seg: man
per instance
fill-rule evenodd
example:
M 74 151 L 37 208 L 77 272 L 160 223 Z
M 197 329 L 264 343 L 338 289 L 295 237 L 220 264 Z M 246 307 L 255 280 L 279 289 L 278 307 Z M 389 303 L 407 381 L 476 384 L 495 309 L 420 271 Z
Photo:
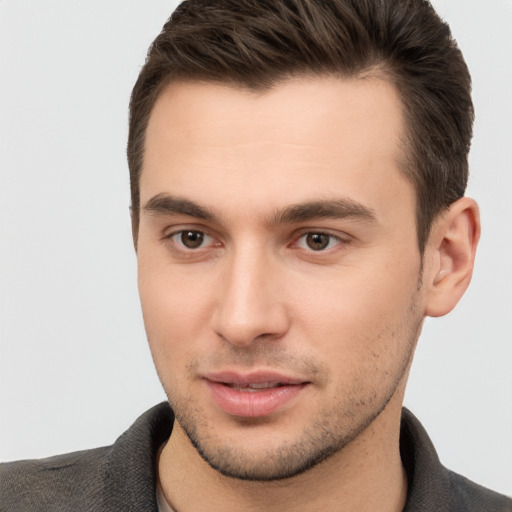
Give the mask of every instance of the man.
M 162 510 L 511 510 L 511 501 L 443 469 L 420 423 L 401 406 L 411 360 L 424 317 L 445 315 L 456 305 L 470 281 L 479 230 L 478 207 L 464 195 L 472 120 L 469 73 L 447 29 L 426 2 L 327 1 L 317 2 L 241 2 L 227 1 L 183 3 L 154 43 L 132 95 L 128 155 L 131 175 L 133 235 L 139 263 L 139 287 L 147 334 L 157 369 L 170 403 L 148 412 L 114 446 L 39 462 L 11 463 L 1 469 L 1 506 L 7 510 L 155 510 L 157 497 Z

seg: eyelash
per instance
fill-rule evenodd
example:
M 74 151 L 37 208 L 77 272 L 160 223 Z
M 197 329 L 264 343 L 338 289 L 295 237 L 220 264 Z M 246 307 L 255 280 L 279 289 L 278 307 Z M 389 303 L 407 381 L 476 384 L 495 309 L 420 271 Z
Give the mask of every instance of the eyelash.
M 343 243 L 344 242 L 340 237 L 327 232 L 321 231 L 308 231 L 304 232 L 295 240 L 294 245 L 309 252 L 319 253 L 328 251 Z M 328 237 L 327 244 L 325 247 L 314 249 L 311 247 L 300 247 L 299 243 L 302 239 L 306 245 L 307 243 L 307 238 L 311 236 L 311 237 L 315 236 Z M 334 247 L 332 245 L 333 241 L 335 243 Z
M 186 252 L 193 252 L 197 249 L 205 248 L 203 244 L 195 248 L 186 247 L 182 241 L 177 238 L 182 238 L 185 233 L 192 233 L 201 235 L 203 238 L 203 240 L 208 238 L 212 240 L 216 239 L 205 231 L 197 229 L 180 229 L 182 230 L 175 231 L 165 236 L 164 239 L 170 240 L 179 250 Z M 218 241 L 215 245 L 219 246 L 221 245 Z
M 348 242 L 339 237 L 328 232 L 322 231 L 308 230 L 310 231 L 303 231 L 298 237 L 294 238 L 294 242 L 292 244 L 292 248 L 302 249 L 309 252 L 316 253 L 328 252 L 341 244 L 347 244 Z M 201 249 L 205 249 L 206 247 L 203 242 L 208 239 L 215 240 L 215 238 L 206 231 L 198 229 L 180 229 L 165 236 L 164 238 L 171 241 L 177 250 L 186 253 L 193 253 Z M 304 240 L 304 246 L 309 242 L 306 241 L 308 236 L 313 236 L 328 237 L 326 246 L 315 249 L 310 246 L 309 247 L 301 246 L 299 241 Z M 186 246 L 183 242 L 182 238 L 185 233 L 193 233 L 202 237 L 203 237 L 201 244 L 194 248 Z M 210 245 L 219 247 L 223 244 L 219 242 Z

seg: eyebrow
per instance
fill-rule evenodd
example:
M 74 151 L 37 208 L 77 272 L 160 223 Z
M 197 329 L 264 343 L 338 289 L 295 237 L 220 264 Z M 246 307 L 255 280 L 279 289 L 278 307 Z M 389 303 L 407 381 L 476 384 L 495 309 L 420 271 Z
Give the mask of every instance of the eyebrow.
M 152 213 L 166 215 L 181 214 L 209 221 L 213 221 L 216 220 L 216 215 L 208 208 L 201 206 L 194 202 L 187 199 L 161 193 L 148 200 L 142 210 Z
M 356 201 L 346 198 L 331 200 L 321 200 L 302 203 L 290 206 L 274 214 L 271 220 L 271 224 L 275 225 L 287 223 L 298 223 L 318 219 L 326 219 L 330 218 L 334 219 L 351 218 L 355 218 L 375 222 L 376 220 L 376 215 L 374 210 Z
M 354 218 L 373 222 L 377 220 L 375 210 L 349 198 L 341 198 L 332 200 L 320 200 L 301 203 L 286 207 L 273 213 L 267 223 L 272 226 L 283 224 L 299 223 L 319 219 L 331 219 Z M 212 222 L 220 222 L 220 217 L 211 209 L 184 198 L 171 195 L 165 193 L 161 193 L 148 200 L 142 209 L 150 213 L 165 215 L 185 215 Z

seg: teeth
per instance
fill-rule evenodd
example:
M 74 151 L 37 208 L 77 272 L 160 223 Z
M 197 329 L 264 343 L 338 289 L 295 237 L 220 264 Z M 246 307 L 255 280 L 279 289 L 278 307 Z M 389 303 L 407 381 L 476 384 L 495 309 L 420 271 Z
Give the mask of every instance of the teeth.
M 277 382 L 273 382 L 271 383 L 266 383 L 250 384 L 248 387 L 252 389 L 264 389 L 276 387 L 280 384 Z
M 229 384 L 229 387 L 238 391 L 245 391 L 249 392 L 278 387 L 280 384 L 277 382 L 269 382 L 267 383 L 257 383 L 245 385 Z

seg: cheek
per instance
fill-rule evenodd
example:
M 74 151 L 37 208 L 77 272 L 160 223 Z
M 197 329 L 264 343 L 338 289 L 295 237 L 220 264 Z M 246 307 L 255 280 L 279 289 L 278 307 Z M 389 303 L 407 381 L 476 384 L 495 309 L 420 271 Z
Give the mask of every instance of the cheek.
M 403 352 L 409 345 L 420 317 L 414 305 L 418 302 L 417 286 L 419 269 L 409 261 L 408 265 L 389 265 L 381 264 L 347 267 L 340 269 L 322 282 L 320 287 L 313 282 L 302 284 L 292 296 L 299 298 L 294 308 L 296 325 L 324 356 L 344 366 L 374 365 L 378 362 L 384 366 L 392 365 L 398 354 Z
M 318 362 L 325 365 L 329 370 L 328 403 L 334 408 L 336 403 L 344 410 L 351 410 L 354 414 L 358 407 L 379 408 L 391 397 L 405 373 L 412 356 L 423 318 L 412 310 L 411 306 L 416 300 L 416 293 L 406 294 L 403 289 L 390 294 L 380 294 L 370 288 L 366 290 L 347 290 L 336 300 L 324 300 L 324 308 L 317 303 L 315 311 L 312 306 L 309 317 L 302 317 L 302 328 L 306 338 Z
M 147 258 L 143 253 L 139 255 L 138 272 L 138 285 L 142 309 L 147 336 L 157 369 L 169 366 L 175 367 L 184 361 L 186 351 L 193 349 L 194 343 L 203 338 L 209 314 L 208 304 L 205 300 L 207 283 L 199 279 L 195 273 L 180 269 L 165 262 L 160 262 L 155 258 Z

